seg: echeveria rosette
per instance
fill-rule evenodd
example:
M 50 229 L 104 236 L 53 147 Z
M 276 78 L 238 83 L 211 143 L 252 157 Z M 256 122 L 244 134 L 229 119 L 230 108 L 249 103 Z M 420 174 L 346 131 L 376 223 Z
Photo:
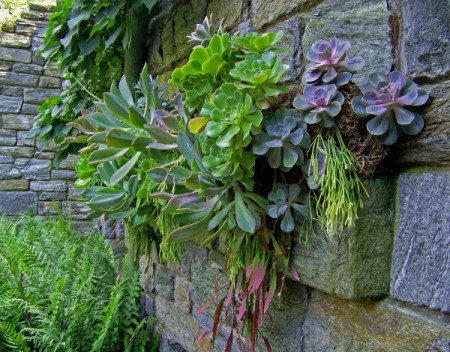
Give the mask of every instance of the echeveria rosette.
M 244 147 L 249 144 L 251 140 L 250 133 L 258 133 L 263 119 L 261 111 L 254 107 L 252 99 L 249 94 L 245 94 L 234 85 L 230 83 L 224 83 L 216 92 L 213 103 L 205 103 L 201 111 L 201 115 L 210 119 L 206 124 L 204 132 L 208 137 L 213 138 L 219 147 L 224 148 L 234 146 Z
M 245 57 L 245 59 L 238 63 L 234 69 L 230 70 L 230 76 L 238 81 L 234 83 L 238 88 L 243 89 L 249 88 L 253 91 L 256 99 L 256 103 L 259 108 L 264 109 L 268 108 L 270 105 L 266 97 L 270 97 L 275 96 L 287 90 L 286 87 L 278 84 L 282 76 L 289 68 L 287 64 L 282 64 L 280 59 L 275 52 L 271 51 L 261 54 L 250 54 Z
M 269 166 L 273 168 L 279 168 L 285 172 L 289 171 L 294 165 L 302 165 L 304 161 L 304 155 L 309 147 L 311 142 L 310 137 L 307 131 L 307 125 L 300 113 L 293 109 L 283 109 L 276 110 L 272 117 L 263 119 L 264 130 L 259 134 L 253 137 L 253 153 L 257 155 L 267 155 Z
M 344 95 L 337 90 L 337 86 L 333 84 L 317 86 L 306 86 L 304 89 L 303 95 L 295 96 L 293 103 L 294 107 L 303 112 L 305 121 L 309 124 L 313 124 L 318 123 L 322 126 L 327 128 L 332 127 L 335 123 L 334 117 L 341 111 L 341 107 L 345 100 Z
M 285 185 L 283 184 L 277 184 L 275 191 L 268 193 L 268 203 L 266 210 L 267 215 L 274 219 L 278 219 L 282 217 L 280 227 L 282 231 L 288 233 L 294 230 L 296 224 L 301 223 L 308 215 L 308 194 L 306 190 L 298 184 Z
M 328 84 L 333 83 L 338 86 L 342 86 L 348 83 L 355 72 L 364 66 L 364 60 L 360 57 L 355 57 L 350 59 L 346 59 L 346 53 L 351 47 L 350 41 L 342 41 L 335 37 L 329 41 L 319 40 L 312 45 L 311 50 L 307 52 L 307 59 L 310 63 L 306 64 L 306 69 L 302 77 L 302 83 L 306 85 L 314 85 L 322 83 Z
M 428 92 L 421 88 L 415 83 L 405 77 L 401 72 L 393 71 L 387 75 L 380 73 L 372 73 L 369 77 L 369 81 L 362 86 L 362 90 L 363 96 L 355 97 L 352 101 L 352 107 L 356 114 L 362 117 L 367 117 L 371 115 L 376 115 L 368 121 L 367 126 L 368 131 L 372 134 L 382 143 L 388 145 L 392 145 L 397 141 L 400 130 L 409 135 L 416 135 L 421 131 L 424 125 L 424 120 L 422 116 L 406 107 L 419 106 L 425 104 L 429 97 Z

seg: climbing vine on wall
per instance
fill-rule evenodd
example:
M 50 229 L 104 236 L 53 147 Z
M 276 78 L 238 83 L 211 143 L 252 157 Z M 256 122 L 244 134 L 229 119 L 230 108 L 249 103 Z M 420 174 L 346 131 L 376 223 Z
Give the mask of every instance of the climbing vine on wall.
M 55 12 L 51 15 L 41 54 L 50 62 L 55 61 L 59 63 L 62 72 L 70 85 L 60 96 L 48 99 L 40 108 L 30 136 L 39 136 L 40 148 L 44 149 L 52 141 L 60 145 L 55 155 L 54 164 L 56 165 L 70 153 L 76 153 L 82 146 L 76 139 L 76 131 L 66 123 L 74 120 L 80 115 L 82 110 L 93 107 L 93 102 L 116 81 L 125 73 L 135 82 L 145 62 L 145 35 L 136 35 L 136 31 L 147 33 L 150 15 L 158 11 L 157 0 L 106 0 L 98 1 L 76 0 L 65 0 L 58 3 Z

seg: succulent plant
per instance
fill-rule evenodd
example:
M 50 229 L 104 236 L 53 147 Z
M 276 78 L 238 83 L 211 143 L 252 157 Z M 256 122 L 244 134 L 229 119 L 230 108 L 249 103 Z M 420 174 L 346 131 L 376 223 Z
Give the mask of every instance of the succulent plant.
M 269 203 L 266 209 L 266 214 L 272 218 L 277 219 L 282 216 L 283 218 L 280 226 L 281 230 L 287 233 L 292 231 L 297 223 L 298 224 L 308 216 L 308 192 L 298 184 L 285 185 L 283 184 L 277 184 L 275 191 L 269 193 L 268 198 Z
M 380 73 L 372 73 L 369 77 L 369 81 L 362 86 L 363 96 L 355 97 L 352 101 L 352 107 L 356 114 L 362 117 L 375 116 L 368 121 L 367 126 L 368 131 L 375 136 L 383 144 L 390 145 L 396 142 L 401 131 L 409 135 L 416 135 L 421 131 L 424 125 L 424 121 L 422 116 L 406 107 L 413 107 L 425 104 L 430 94 L 396 70 L 387 75 Z
M 265 34 L 261 34 L 253 32 L 249 33 L 243 37 L 233 36 L 234 41 L 244 52 L 251 53 L 261 53 L 265 51 L 272 46 L 281 40 L 283 36 L 282 30 L 277 32 L 270 32 Z
M 353 73 L 360 69 L 364 64 L 364 60 L 360 57 L 356 57 L 346 60 L 346 53 L 351 47 L 350 41 L 342 41 L 335 37 L 329 41 L 319 40 L 312 45 L 311 50 L 307 52 L 307 59 L 311 63 L 307 64 L 305 72 L 302 77 L 303 84 L 308 85 L 314 85 L 322 82 L 328 84 L 333 83 L 339 86 L 345 85 L 351 78 Z
M 207 136 L 215 139 L 215 143 L 222 148 L 229 147 L 235 144 L 237 138 L 241 147 L 247 146 L 251 139 L 249 135 L 252 130 L 255 133 L 259 131 L 262 119 L 262 112 L 254 107 L 250 94 L 245 94 L 234 85 L 230 83 L 224 83 L 216 92 L 213 103 L 206 102 L 201 111 L 201 115 L 211 120 L 202 120 L 206 124 L 204 132 Z M 199 119 L 199 118 L 193 120 L 195 121 Z
M 264 131 L 253 137 L 253 153 L 257 155 L 267 155 L 269 166 L 273 168 L 281 168 L 282 171 L 289 171 L 295 165 L 301 165 L 304 161 L 304 155 L 310 144 L 310 137 L 307 131 L 307 125 L 300 113 L 293 109 L 282 109 L 278 109 L 272 117 L 263 119 Z
M 204 101 L 208 99 L 216 88 L 213 83 L 212 75 L 191 75 L 186 78 L 182 83 L 181 88 L 185 93 L 184 98 L 184 102 L 187 107 L 192 110 L 196 109 L 200 110 L 204 103 Z
M 195 31 L 188 35 L 189 41 L 203 45 L 207 45 L 211 39 L 216 33 L 223 34 L 225 26 L 222 25 L 223 19 L 220 22 L 217 31 L 214 28 L 212 22 L 212 13 L 209 18 L 206 16 L 202 23 L 196 25 Z
M 234 69 L 230 70 L 230 74 L 232 77 L 241 82 L 235 82 L 236 86 L 242 89 L 248 88 L 255 89 L 256 103 L 260 108 L 268 108 L 269 104 L 267 101 L 266 96 L 275 96 L 286 90 L 284 86 L 277 85 L 283 74 L 288 70 L 288 66 L 286 64 L 282 64 L 276 52 L 270 51 L 262 54 L 250 54 L 242 61 L 238 63 Z
M 332 84 L 327 85 L 317 86 L 307 86 L 304 90 L 304 95 L 295 96 L 293 103 L 294 107 L 303 112 L 305 121 L 310 124 L 318 123 L 324 127 L 331 127 L 335 124 L 334 117 L 338 114 L 345 99 L 343 94 L 338 91 L 336 85 Z

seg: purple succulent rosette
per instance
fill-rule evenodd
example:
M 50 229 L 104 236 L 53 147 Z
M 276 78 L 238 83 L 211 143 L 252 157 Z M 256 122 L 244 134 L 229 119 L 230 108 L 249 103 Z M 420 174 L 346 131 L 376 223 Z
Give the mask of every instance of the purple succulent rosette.
M 362 57 L 357 57 L 346 59 L 346 53 L 351 47 L 350 41 L 342 41 L 335 37 L 329 41 L 319 40 L 312 45 L 311 50 L 307 52 L 307 59 L 310 63 L 306 64 L 306 69 L 302 77 L 302 83 L 306 85 L 314 85 L 322 83 L 328 84 L 333 83 L 338 86 L 342 86 L 348 83 L 355 72 L 364 66 L 364 61 Z
M 332 127 L 335 123 L 334 117 L 341 111 L 341 107 L 345 100 L 344 95 L 337 90 L 337 86 L 333 84 L 317 86 L 309 86 L 305 87 L 303 94 L 295 97 L 293 103 L 295 108 L 302 111 L 305 121 L 309 124 L 313 124 L 318 123 L 322 126 L 327 128 Z
M 419 114 L 409 109 L 418 106 L 425 104 L 429 97 L 428 92 L 421 88 L 398 71 L 394 71 L 387 75 L 380 73 L 372 73 L 369 77 L 369 82 L 362 86 L 363 96 L 358 96 L 352 99 L 352 107 L 356 114 L 362 117 L 376 115 L 367 122 L 367 130 L 377 138 L 382 143 L 388 145 L 394 144 L 402 131 L 408 135 L 416 135 L 421 131 L 424 125 L 424 118 Z

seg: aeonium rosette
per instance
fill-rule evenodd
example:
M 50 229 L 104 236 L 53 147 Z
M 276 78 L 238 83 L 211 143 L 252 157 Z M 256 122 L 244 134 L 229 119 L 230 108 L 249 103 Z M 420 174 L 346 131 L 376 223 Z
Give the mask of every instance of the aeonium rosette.
M 393 71 L 387 75 L 380 73 L 372 73 L 369 77 L 369 81 L 361 87 L 363 95 L 355 97 L 352 101 L 352 107 L 356 114 L 362 117 L 375 116 L 368 121 L 367 126 L 368 131 L 376 137 L 383 144 L 390 145 L 396 142 L 401 131 L 409 135 L 416 135 L 421 131 L 424 125 L 424 120 L 422 116 L 410 109 L 425 104 L 429 96 L 428 92 L 421 88 L 398 71 Z

